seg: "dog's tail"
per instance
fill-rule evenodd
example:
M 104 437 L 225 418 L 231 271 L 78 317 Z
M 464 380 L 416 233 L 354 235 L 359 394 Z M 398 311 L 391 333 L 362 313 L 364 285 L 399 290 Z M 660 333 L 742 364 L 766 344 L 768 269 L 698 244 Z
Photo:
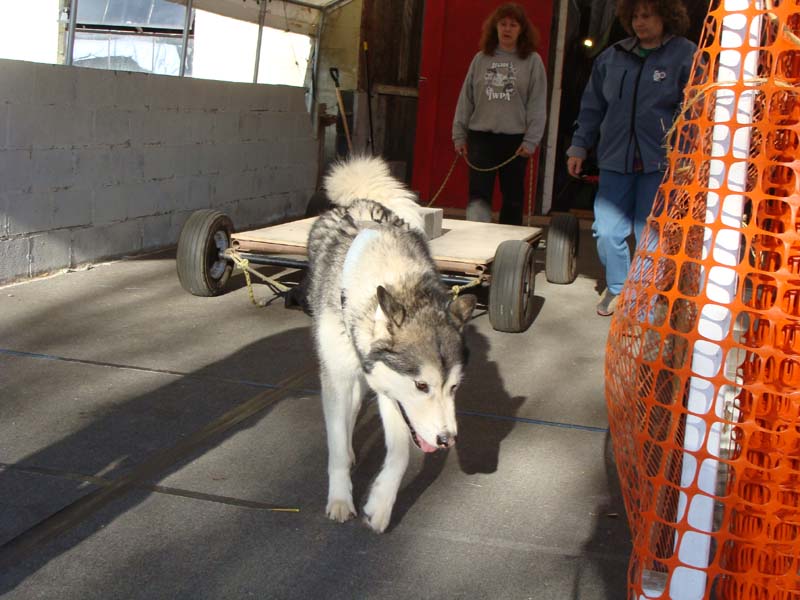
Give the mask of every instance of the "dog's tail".
M 420 213 L 415 195 L 402 183 L 392 176 L 385 161 L 375 157 L 356 157 L 337 164 L 325 178 L 324 185 L 333 204 L 345 207 L 360 199 L 372 200 L 388 208 L 412 227 L 424 232 L 424 219 Z

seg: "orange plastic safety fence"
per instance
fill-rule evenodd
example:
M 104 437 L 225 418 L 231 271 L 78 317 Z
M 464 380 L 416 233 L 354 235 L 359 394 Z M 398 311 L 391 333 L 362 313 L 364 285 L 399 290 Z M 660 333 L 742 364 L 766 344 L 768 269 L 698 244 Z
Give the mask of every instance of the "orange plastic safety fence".
M 670 136 L 669 166 L 634 258 L 607 341 L 606 392 L 612 438 L 634 546 L 628 574 L 628 598 L 756 600 L 800 600 L 800 215 L 800 0 L 715 0 L 711 5 L 682 112 Z

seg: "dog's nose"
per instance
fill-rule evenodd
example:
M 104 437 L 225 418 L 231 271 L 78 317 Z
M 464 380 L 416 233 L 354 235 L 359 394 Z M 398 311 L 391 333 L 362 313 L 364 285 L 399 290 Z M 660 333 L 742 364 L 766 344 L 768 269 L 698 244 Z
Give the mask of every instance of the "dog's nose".
M 451 434 L 447 433 L 438 434 L 436 438 L 437 446 L 441 448 L 449 448 L 455 445 L 456 441 L 456 436 Z

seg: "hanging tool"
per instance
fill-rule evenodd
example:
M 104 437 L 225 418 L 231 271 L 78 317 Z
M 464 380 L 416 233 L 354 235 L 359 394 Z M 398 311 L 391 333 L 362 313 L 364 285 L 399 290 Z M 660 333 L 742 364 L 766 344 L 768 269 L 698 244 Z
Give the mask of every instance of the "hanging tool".
M 334 82 L 336 96 L 340 114 L 342 119 L 343 127 L 345 133 L 348 149 L 350 154 L 353 154 L 353 148 L 345 109 L 339 86 L 339 70 L 335 67 L 330 67 L 330 75 Z
M 369 137 L 368 142 L 373 156 L 375 154 L 374 143 L 373 124 L 371 102 L 371 93 L 372 89 L 370 79 L 368 48 L 368 44 L 365 40 L 363 44 L 365 68 L 367 92 L 367 103 L 369 127 Z

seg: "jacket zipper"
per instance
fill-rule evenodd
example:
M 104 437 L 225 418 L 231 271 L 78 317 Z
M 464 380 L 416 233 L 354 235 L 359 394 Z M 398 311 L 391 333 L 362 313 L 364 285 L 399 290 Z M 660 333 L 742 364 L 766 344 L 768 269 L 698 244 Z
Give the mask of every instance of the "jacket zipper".
M 634 146 L 634 159 L 635 157 L 635 152 L 638 147 L 638 140 L 636 137 L 635 125 L 637 101 L 639 85 L 643 69 L 644 64 L 648 57 L 639 57 L 634 54 L 640 63 L 639 69 L 636 77 L 632 105 L 630 131 L 630 139 L 633 140 Z M 628 171 L 628 153 L 626 153 L 626 164 L 625 168 L 627 174 Z M 630 150 L 631 146 L 629 141 L 628 149 Z

